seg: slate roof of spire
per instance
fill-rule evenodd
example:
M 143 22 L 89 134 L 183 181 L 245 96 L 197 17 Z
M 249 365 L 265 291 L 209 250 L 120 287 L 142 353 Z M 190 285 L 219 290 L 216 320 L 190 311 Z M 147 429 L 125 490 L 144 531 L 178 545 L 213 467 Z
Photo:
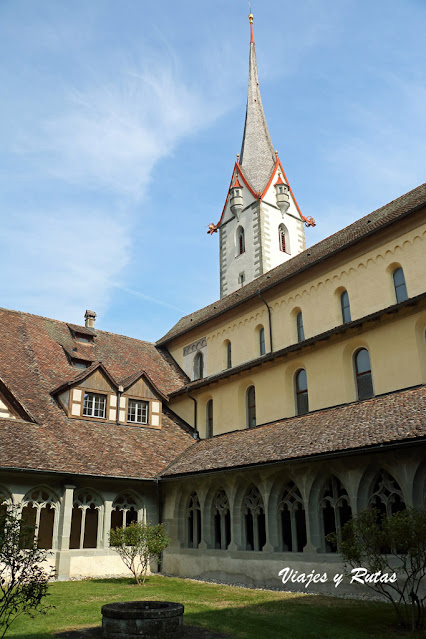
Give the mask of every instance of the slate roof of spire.
M 248 180 L 254 191 L 259 192 L 263 191 L 271 176 L 275 163 L 275 157 L 274 150 L 263 109 L 259 86 L 255 46 L 254 41 L 250 42 L 250 48 L 248 92 L 245 123 L 240 158 L 240 163 Z

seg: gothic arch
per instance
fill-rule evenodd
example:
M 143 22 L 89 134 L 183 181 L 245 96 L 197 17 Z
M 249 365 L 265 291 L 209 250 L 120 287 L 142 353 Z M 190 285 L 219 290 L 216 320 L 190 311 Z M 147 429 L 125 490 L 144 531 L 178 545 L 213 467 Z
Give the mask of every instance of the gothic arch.
M 318 552 L 330 552 L 335 551 L 325 539 L 326 534 L 334 531 L 326 529 L 334 527 L 339 537 L 340 529 L 346 522 L 348 515 L 347 505 L 352 510 L 351 500 L 346 485 L 345 479 L 338 470 L 333 468 L 332 472 L 328 474 L 321 473 L 317 476 L 312 484 L 309 494 L 307 514 L 309 518 L 309 524 L 311 536 L 311 543 L 320 550 Z M 330 512 L 331 507 L 334 512 Z M 343 509 L 343 513 L 338 511 Z
M 21 516 L 24 521 L 35 528 L 35 534 L 38 544 L 41 548 L 50 549 L 54 548 L 54 543 L 57 537 L 59 502 L 58 496 L 54 493 L 50 487 L 42 485 L 33 488 L 27 492 L 22 501 L 21 508 Z
M 375 500 L 377 505 L 376 493 L 380 490 L 378 484 L 383 483 L 383 498 L 382 503 L 386 505 L 384 501 L 391 502 L 387 505 L 392 506 L 392 494 L 395 493 L 395 501 L 398 508 L 401 501 L 404 505 L 408 502 L 401 487 L 404 483 L 403 478 L 399 475 L 398 470 L 395 466 L 390 468 L 388 464 L 381 464 L 379 465 L 372 465 L 367 468 L 360 481 L 358 497 L 358 510 L 364 510 L 375 505 L 371 502 Z
M 88 488 L 81 488 L 74 491 L 72 516 L 70 539 L 70 548 L 99 548 L 102 537 L 104 512 L 104 503 L 102 498 L 98 492 Z

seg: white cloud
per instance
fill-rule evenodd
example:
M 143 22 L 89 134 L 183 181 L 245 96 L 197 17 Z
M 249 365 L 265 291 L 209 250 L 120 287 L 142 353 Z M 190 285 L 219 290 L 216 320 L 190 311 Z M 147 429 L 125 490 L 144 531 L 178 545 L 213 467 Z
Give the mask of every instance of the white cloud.
M 3 256 L 3 267 L 2 300 L 13 299 L 14 306 L 20 309 L 82 324 L 84 309 L 91 308 L 101 313 L 108 306 L 109 292 L 121 270 L 127 264 L 129 243 L 127 229 L 120 224 L 106 217 L 100 211 L 59 209 L 53 214 L 38 213 L 30 216 L 22 214 L 9 218 L 9 223 L 2 228 Z M 23 259 L 17 259 L 18 253 Z

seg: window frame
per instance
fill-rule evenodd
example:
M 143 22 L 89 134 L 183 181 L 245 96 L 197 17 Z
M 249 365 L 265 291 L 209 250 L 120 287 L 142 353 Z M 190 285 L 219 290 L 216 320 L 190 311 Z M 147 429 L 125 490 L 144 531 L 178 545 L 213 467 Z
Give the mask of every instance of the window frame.
M 193 364 L 193 374 L 194 378 L 193 381 L 197 381 L 203 379 L 204 377 L 204 357 L 202 352 L 198 350 L 194 357 Z M 200 362 L 200 364 L 197 363 Z
M 305 341 L 305 335 L 303 321 L 303 315 L 301 310 L 297 313 L 296 318 L 297 337 L 298 343 Z
M 210 398 L 207 402 L 206 407 L 206 438 L 210 438 L 213 437 L 214 430 L 214 426 L 213 403 L 213 399 Z
M 341 308 L 342 320 L 343 324 L 351 322 L 351 314 L 349 296 L 347 290 L 343 290 L 340 295 L 340 304 Z
M 226 368 L 228 369 L 232 368 L 232 348 L 231 341 L 228 340 L 226 346 Z
M 353 356 L 353 360 L 355 379 L 356 396 L 358 401 L 362 401 L 364 400 L 373 398 L 375 395 L 372 374 L 371 360 L 369 350 L 365 347 L 360 347 L 354 352 Z M 370 379 L 371 390 L 371 394 L 360 397 L 360 388 L 359 379 L 366 379 L 367 374 Z M 358 367 L 358 357 L 363 350 L 368 354 L 369 368 L 368 370 L 359 372 Z
M 239 226 L 237 230 L 236 237 L 236 255 L 237 257 L 245 253 L 245 232 L 243 227 Z
M 89 418 L 106 420 L 107 411 L 109 407 L 109 393 L 102 393 L 94 391 L 87 389 L 81 389 L 84 391 L 82 400 L 81 405 L 82 406 L 81 413 L 81 417 L 89 417 Z M 104 399 L 104 404 L 103 415 L 94 415 L 93 413 L 95 410 L 95 402 L 93 405 L 92 413 L 85 413 L 86 401 L 86 394 L 87 396 L 91 395 L 95 398 L 100 397 Z
M 126 424 L 150 425 L 150 411 L 151 405 L 150 407 L 151 402 L 147 399 L 128 397 L 126 397 Z M 133 401 L 136 404 L 142 404 L 146 405 L 146 421 L 133 420 L 129 419 L 130 406 Z M 136 409 L 135 414 L 136 415 L 138 411 Z
M 296 415 L 299 416 L 304 415 L 309 413 L 309 397 L 307 376 L 306 369 L 302 368 L 296 371 L 294 377 L 295 402 L 296 406 Z M 306 380 L 306 387 L 301 389 L 299 381 L 301 373 L 304 373 Z M 306 411 L 305 408 L 302 403 L 306 397 Z
M 247 428 L 255 428 L 257 424 L 256 415 L 256 398 L 255 387 L 252 383 L 246 390 L 246 424 Z M 251 403 L 251 394 L 253 391 L 253 400 Z
M 402 303 L 408 299 L 408 294 L 406 284 L 405 275 L 402 267 L 400 266 L 393 270 L 392 274 L 392 278 L 394 290 L 395 295 L 396 303 Z M 402 282 L 397 284 L 395 280 L 396 274 L 397 276 L 402 275 Z
M 266 354 L 266 353 L 265 330 L 263 326 L 259 329 L 259 355 L 262 356 Z

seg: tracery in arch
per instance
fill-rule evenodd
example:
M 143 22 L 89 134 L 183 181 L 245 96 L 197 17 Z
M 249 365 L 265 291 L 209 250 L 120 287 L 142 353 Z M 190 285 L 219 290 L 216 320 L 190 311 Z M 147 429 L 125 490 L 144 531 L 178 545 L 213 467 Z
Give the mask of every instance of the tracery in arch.
M 214 532 L 214 548 L 219 549 L 226 550 L 231 541 L 231 519 L 230 514 L 229 501 L 225 491 L 223 489 L 216 492 L 213 501 L 212 512 Z
M 70 549 L 95 548 L 98 546 L 98 541 L 100 529 L 100 516 L 102 505 L 100 498 L 94 493 L 88 490 L 81 490 L 76 493 L 74 497 L 71 526 L 70 545 Z
M 190 496 L 186 512 L 187 528 L 187 546 L 190 548 L 198 548 L 199 544 L 201 541 L 201 509 L 199 499 L 197 493 L 193 492 Z
M 266 542 L 266 537 L 265 514 L 263 499 L 258 489 L 253 485 L 247 492 L 244 500 L 242 512 L 244 517 L 245 531 L 245 544 L 247 550 L 251 550 L 258 551 L 262 549 Z
M 125 493 L 117 496 L 112 505 L 111 520 L 111 529 L 129 526 L 132 522 L 138 522 L 138 512 L 139 508 L 136 499 L 130 494 Z
M 406 508 L 403 495 L 400 486 L 392 476 L 386 471 L 382 469 L 378 474 L 373 482 L 371 492 L 368 503 L 369 507 L 374 508 L 381 512 L 382 516 L 389 516 Z
M 47 549 L 51 549 L 53 542 L 53 535 L 55 516 L 58 509 L 58 499 L 46 488 L 40 487 L 32 490 L 24 497 L 22 509 L 22 520 L 27 524 L 35 528 L 35 540 L 40 548 Z
M 327 534 L 335 533 L 339 542 L 341 539 L 341 530 L 344 525 L 351 518 L 352 514 L 348 493 L 338 478 L 332 475 L 325 483 L 321 492 L 319 505 L 321 516 L 321 522 L 323 530 L 322 541 L 323 551 L 328 552 L 337 552 L 337 548 L 329 543 L 326 539 Z
M 307 543 L 305 510 L 301 494 L 294 482 L 290 481 L 285 488 L 283 492 L 281 501 L 278 506 L 278 511 L 280 515 L 282 551 L 286 551 L 301 552 Z

